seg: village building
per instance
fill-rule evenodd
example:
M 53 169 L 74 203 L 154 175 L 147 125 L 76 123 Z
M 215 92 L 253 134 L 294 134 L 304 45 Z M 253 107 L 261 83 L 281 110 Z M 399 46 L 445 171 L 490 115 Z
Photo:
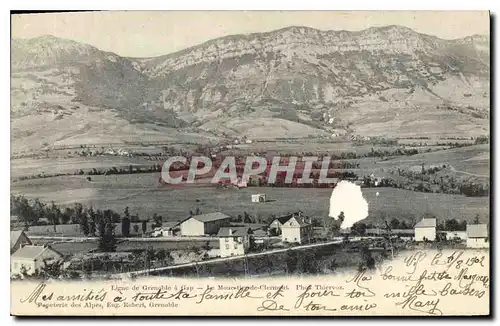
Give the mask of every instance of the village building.
M 197 236 L 210 235 L 217 234 L 220 228 L 224 226 L 228 226 L 230 222 L 231 217 L 227 215 L 220 212 L 214 212 L 216 213 L 211 213 L 191 216 L 180 223 L 181 235 L 184 236 Z
M 476 224 L 474 225 L 467 225 L 466 231 L 467 235 L 467 248 L 489 248 L 488 232 L 488 228 L 486 224 Z
M 32 243 L 24 231 L 20 230 L 18 231 L 11 231 L 10 234 L 10 253 L 12 254 L 23 246 L 26 245 L 31 245 Z
M 268 233 L 264 230 L 261 228 L 257 228 L 259 229 L 253 229 L 252 231 L 253 241 L 257 244 L 264 244 L 269 242 L 269 240 Z
M 293 216 L 284 223 L 281 227 L 281 237 L 283 242 L 297 243 L 301 244 L 304 243 L 308 243 L 312 239 L 313 229 L 312 225 L 299 215 Z
M 268 226 L 269 232 L 272 235 L 280 235 L 281 233 L 281 229 L 283 224 L 287 222 L 293 215 L 294 214 L 290 214 L 275 218 Z
M 22 275 L 23 270 L 29 275 L 42 271 L 40 270 L 44 267 L 46 263 L 52 263 L 63 259 L 63 255 L 59 252 L 47 246 L 35 245 L 24 245 L 11 255 L 11 275 Z
M 153 237 L 168 237 L 175 236 L 175 232 L 179 223 L 177 222 L 163 222 L 161 226 L 159 227 L 155 227 L 152 232 L 151 235 Z
M 445 235 L 447 241 L 448 240 L 461 240 L 466 241 L 467 239 L 467 232 L 465 231 L 441 231 L 441 233 Z
M 251 200 L 253 203 L 266 202 L 266 194 L 252 194 L 251 196 Z
M 223 257 L 236 256 L 243 255 L 248 252 L 251 244 L 251 238 L 252 232 L 251 228 L 247 227 L 242 227 L 231 226 L 220 228 L 217 235 L 219 238 L 220 256 Z
M 434 218 L 425 218 L 425 217 L 415 225 L 415 241 L 419 242 L 428 241 L 435 241 L 436 237 L 436 219 Z

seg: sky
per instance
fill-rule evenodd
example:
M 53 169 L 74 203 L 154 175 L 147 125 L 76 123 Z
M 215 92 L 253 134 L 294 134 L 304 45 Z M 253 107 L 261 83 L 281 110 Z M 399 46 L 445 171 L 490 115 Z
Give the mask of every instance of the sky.
M 102 50 L 113 52 L 125 57 L 153 57 L 178 51 L 212 39 L 228 35 L 270 31 L 290 26 L 304 26 L 324 30 L 342 30 L 357 31 L 372 27 L 392 25 L 404 25 L 418 32 L 433 35 L 445 39 L 453 39 L 478 34 L 489 35 L 489 12 L 485 11 L 105 11 L 105 12 L 30 14 L 12 15 L 12 38 L 27 38 L 45 35 L 51 35 L 90 44 Z

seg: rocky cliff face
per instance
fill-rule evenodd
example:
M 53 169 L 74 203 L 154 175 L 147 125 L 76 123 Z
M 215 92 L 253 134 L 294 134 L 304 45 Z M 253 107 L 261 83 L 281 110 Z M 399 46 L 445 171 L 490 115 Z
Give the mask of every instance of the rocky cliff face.
M 231 36 L 211 41 L 196 47 L 145 62 L 142 72 L 162 90 L 161 100 L 166 106 L 178 111 L 208 108 L 220 103 L 230 104 L 236 101 L 258 102 L 264 99 L 272 99 L 284 102 L 305 104 L 334 103 L 349 97 L 364 96 L 392 88 L 410 90 L 416 87 L 428 89 L 451 76 L 459 76 L 466 79 L 479 77 L 487 79 L 489 74 L 489 47 L 483 38 L 468 38 L 455 41 L 448 41 L 417 33 L 410 29 L 398 26 L 391 26 L 383 28 L 373 28 L 359 32 L 326 32 L 304 27 L 292 27 L 268 33 Z
M 132 59 L 101 51 L 91 46 L 52 37 L 44 37 L 28 40 L 14 40 L 12 46 L 13 88 L 13 112 L 29 112 L 40 103 L 56 103 L 64 109 L 66 100 L 89 106 L 116 110 L 124 118 L 133 122 L 159 122 L 176 127 L 189 123 L 193 126 L 215 130 L 232 119 L 283 119 L 321 130 L 337 118 L 337 128 L 357 128 L 344 117 L 347 110 L 355 110 L 358 122 L 365 113 L 363 107 L 384 104 L 384 113 L 395 108 L 411 110 L 421 102 L 430 107 L 441 105 L 467 105 L 471 103 L 482 109 L 489 108 L 489 39 L 481 35 L 450 41 L 418 33 L 402 26 L 389 26 L 356 32 L 340 31 L 321 31 L 304 27 L 291 27 L 267 33 L 222 37 L 179 52 L 160 57 L 144 59 Z M 237 133 L 241 130 L 230 123 L 227 129 Z

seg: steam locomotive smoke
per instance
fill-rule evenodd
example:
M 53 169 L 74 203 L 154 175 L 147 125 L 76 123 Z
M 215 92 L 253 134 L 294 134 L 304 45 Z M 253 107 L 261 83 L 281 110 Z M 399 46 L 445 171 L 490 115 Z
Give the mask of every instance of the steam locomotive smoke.
M 340 228 L 347 228 L 352 227 L 353 224 L 364 219 L 368 216 L 368 204 L 362 194 L 361 187 L 347 181 L 341 181 L 333 190 L 330 200 L 330 205 L 329 216 L 337 220 L 340 213 L 344 212 L 344 220 Z

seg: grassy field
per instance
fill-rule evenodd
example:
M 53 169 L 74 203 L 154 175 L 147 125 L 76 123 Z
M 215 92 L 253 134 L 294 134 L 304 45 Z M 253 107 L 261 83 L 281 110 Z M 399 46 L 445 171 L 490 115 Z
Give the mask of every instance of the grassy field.
M 481 176 L 485 176 L 489 177 L 490 163 L 490 159 L 489 155 L 490 149 L 489 144 L 483 144 L 481 145 L 477 145 L 450 149 L 434 152 L 418 154 L 407 157 L 398 157 L 383 161 L 379 161 L 375 163 L 372 161 L 368 161 L 368 163 L 363 165 L 364 167 L 375 166 L 379 168 L 402 167 L 420 166 L 423 162 L 426 165 L 432 165 L 449 164 L 457 170 Z
M 135 166 L 150 166 L 156 163 L 161 164 L 164 162 L 154 162 L 146 160 L 144 157 L 138 157 L 134 158 L 115 156 L 98 156 L 94 157 L 77 157 L 60 159 L 54 158 L 36 158 L 38 159 L 29 158 L 11 159 L 11 177 L 14 178 L 22 176 L 31 176 L 45 173 L 43 174 L 73 173 L 82 169 L 86 171 L 93 169 L 93 168 L 100 169 L 115 167 L 128 168 L 130 165 Z
M 157 183 L 159 173 L 146 174 L 93 176 L 93 181 L 89 182 L 82 176 L 69 176 L 21 181 L 12 185 L 11 192 L 34 198 L 38 197 L 45 202 L 53 201 L 61 205 L 72 205 L 76 202 L 102 209 L 110 208 L 121 213 L 128 205 L 132 214 L 138 213 L 140 217 L 150 216 L 154 213 L 161 214 L 166 221 L 175 221 L 188 217 L 189 211 L 198 208 L 205 213 L 219 211 L 234 215 L 247 213 L 265 218 L 273 214 L 277 215 L 299 210 L 312 217 L 327 217 L 331 189 L 264 188 L 220 189 L 210 186 L 189 185 L 173 187 L 162 186 Z M 431 213 L 443 219 L 451 218 L 472 220 L 476 214 L 480 214 L 481 221 L 489 221 L 489 197 L 468 197 L 457 195 L 423 193 L 391 188 L 365 188 L 362 193 L 369 204 L 369 220 L 371 221 L 394 217 L 407 220 L 418 219 L 425 213 Z M 270 201 L 263 203 L 251 203 L 252 193 L 265 193 Z

